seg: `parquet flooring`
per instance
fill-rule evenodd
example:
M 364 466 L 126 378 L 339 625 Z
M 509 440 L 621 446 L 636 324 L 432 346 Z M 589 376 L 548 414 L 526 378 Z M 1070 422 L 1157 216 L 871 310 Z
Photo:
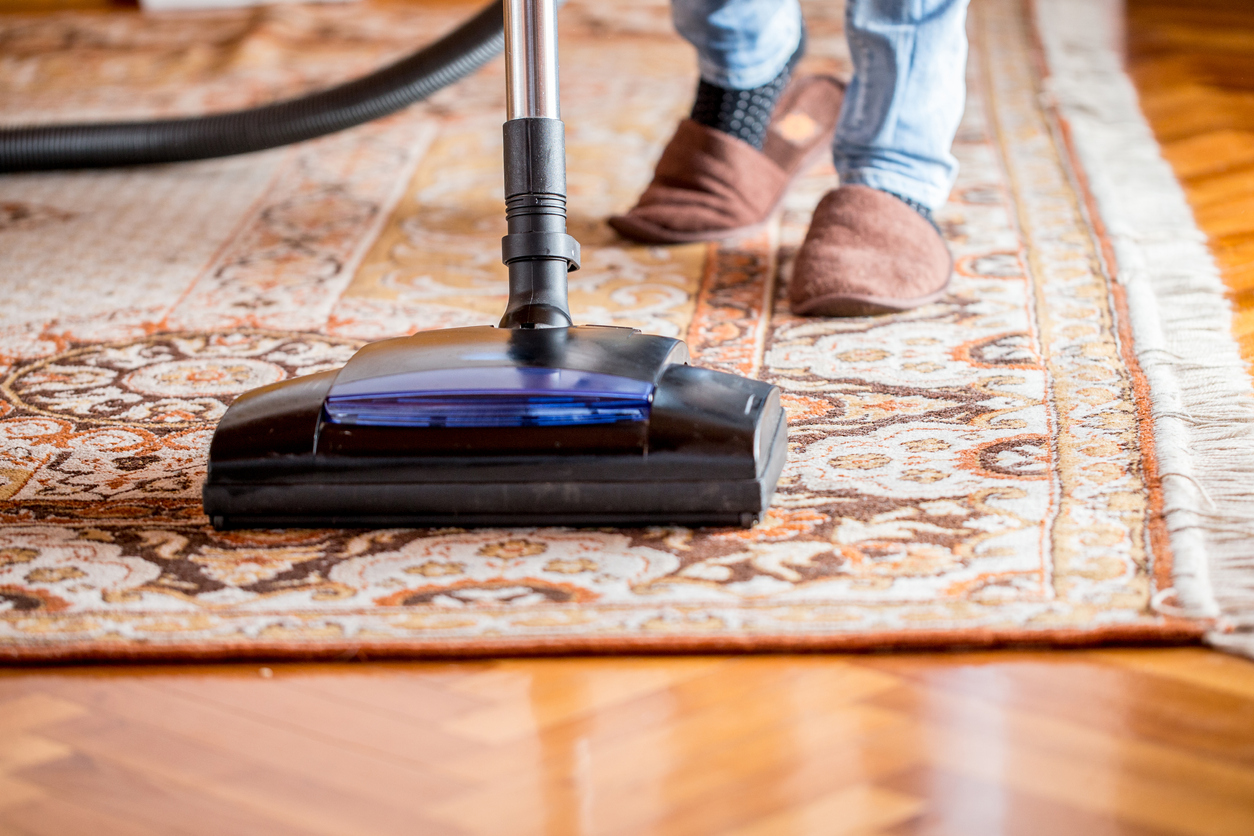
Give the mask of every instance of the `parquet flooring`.
M 1141 97 L 1142 107 L 1186 191 L 1199 225 L 1209 236 L 1212 248 L 1231 291 L 1235 309 L 1234 329 L 1246 360 L 1254 363 L 1254 4 L 1237 0 L 1128 0 L 1128 65 Z
M 736 834 L 1248 834 L 1254 831 L 1254 665 L 1198 648 L 1058 653 L 510 660 L 484 662 L 52 669 L 0 673 L 0 832 L 16 834 Z
M 772 834 L 1051 834 L 1254 834 L 1254 664 L 1196 648 L 959 654 L 509 660 L 472 662 L 46 668 L 0 670 L 0 834 L 547 834 Z M 1129 0 L 1130 65 L 1145 106 L 1233 288 L 1243 349 L 1254 360 L 1254 7 L 1245 0 Z M 27 8 L 102 5 L 108 0 L 4 0 Z

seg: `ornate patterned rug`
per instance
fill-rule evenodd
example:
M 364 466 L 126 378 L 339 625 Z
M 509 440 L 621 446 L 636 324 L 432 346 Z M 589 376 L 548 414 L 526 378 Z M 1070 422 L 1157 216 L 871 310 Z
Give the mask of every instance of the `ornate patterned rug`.
M 786 393 L 791 454 L 770 514 L 756 529 L 260 531 L 214 533 L 198 500 L 212 427 L 235 395 L 258 385 L 339 365 L 364 341 L 424 329 L 493 322 L 503 308 L 500 62 L 401 115 L 321 140 L 234 159 L 144 169 L 0 177 L 0 248 L 6 304 L 0 316 L 0 657 L 17 660 L 813 649 L 1195 641 L 1220 623 L 1198 573 L 1205 560 L 1173 531 L 1156 430 L 1167 390 L 1139 355 L 1135 308 L 1152 304 L 1118 278 L 1113 239 L 1078 156 L 1065 102 L 1051 101 L 1051 47 L 1020 0 L 984 0 L 973 7 L 969 105 L 956 145 L 962 176 L 939 220 L 956 257 L 957 278 L 946 301 L 904 315 L 842 320 L 795 318 L 783 303 L 791 259 L 817 199 L 836 182 L 830 166 L 817 168 L 790 195 L 780 221 L 760 237 L 716 246 L 640 247 L 616 238 L 602 219 L 630 205 L 691 92 L 696 67 L 661 1 L 609 4 L 574 0 L 560 13 L 573 232 L 584 246 L 584 269 L 572 277 L 571 304 L 580 321 L 620 323 L 687 339 L 698 364 L 769 379 Z M 342 80 L 405 53 L 474 9 L 462 3 L 372 3 L 365 7 L 321 6 L 162 16 L 74 14 L 2 19 L 4 118 L 10 123 L 185 113 L 242 106 Z M 809 3 L 810 69 L 848 73 L 839 7 Z

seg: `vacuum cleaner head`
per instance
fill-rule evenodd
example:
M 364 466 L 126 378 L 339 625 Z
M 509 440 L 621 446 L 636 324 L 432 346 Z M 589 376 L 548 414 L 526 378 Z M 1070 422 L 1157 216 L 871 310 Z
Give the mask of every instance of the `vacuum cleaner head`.
M 245 393 L 225 413 L 213 438 L 203 505 L 216 528 L 474 525 L 634 525 L 659 522 L 750 526 L 764 513 L 786 457 L 786 425 L 776 386 L 689 365 L 684 343 L 624 328 L 600 326 L 501 329 L 486 326 L 423 333 L 364 346 L 342 369 L 291 380 Z
M 567 273 L 579 269 L 580 245 L 567 233 L 564 127 L 558 115 L 555 8 L 553 0 L 508 0 L 505 4 L 507 114 L 503 129 L 507 236 L 502 241 L 502 259 L 509 271 L 509 300 L 499 328 L 485 326 L 424 333 L 364 346 L 343 368 L 258 389 L 241 396 L 222 417 L 212 442 L 203 507 L 216 528 L 525 525 L 753 524 L 766 509 L 786 456 L 786 426 L 778 389 L 766 383 L 686 365 L 688 350 L 681 341 L 616 327 L 571 325 Z

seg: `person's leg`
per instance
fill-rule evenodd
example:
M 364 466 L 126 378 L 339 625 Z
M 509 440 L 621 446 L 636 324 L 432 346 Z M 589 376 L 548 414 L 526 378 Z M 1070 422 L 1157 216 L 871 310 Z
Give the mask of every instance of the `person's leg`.
M 696 48 L 701 79 L 712 84 L 733 89 L 749 89 L 768 83 L 784 69 L 801 41 L 802 19 L 798 0 L 672 0 L 672 17 L 677 32 Z
M 855 73 L 847 93 L 832 150 L 842 185 L 821 200 L 794 266 L 789 298 L 794 313 L 834 316 L 862 315 L 910 309 L 940 299 L 948 285 L 953 263 L 930 213 L 945 203 L 958 169 L 950 149 L 965 104 L 966 14 L 968 0 L 848 0 L 846 23 Z
M 946 201 L 958 167 L 950 149 L 965 105 L 965 70 L 967 50 L 965 23 L 968 0 L 850 0 L 846 10 L 846 33 L 854 66 L 834 144 L 834 160 L 843 184 L 859 184 L 896 194 L 933 211 Z
M 825 149 L 838 117 L 844 87 L 834 78 L 814 76 L 788 81 L 803 48 L 804 30 L 798 0 L 672 0 L 674 26 L 697 49 L 700 78 L 690 119 L 682 121 L 657 164 L 652 182 L 631 210 L 608 221 L 621 235 L 639 241 L 658 243 L 719 239 L 754 228 L 769 217 L 791 181 Z
M 672 7 L 673 20 L 677 30 L 697 50 L 700 78 L 691 113 L 692 120 L 742 140 L 757 150 L 762 149 L 772 112 L 802 52 L 803 30 L 798 0 L 674 0 Z

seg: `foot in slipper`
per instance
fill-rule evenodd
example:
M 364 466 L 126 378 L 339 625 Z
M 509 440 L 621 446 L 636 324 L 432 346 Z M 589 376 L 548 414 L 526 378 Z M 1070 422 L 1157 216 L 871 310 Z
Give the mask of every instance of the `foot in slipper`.
M 939 300 L 948 288 L 953 260 L 943 239 L 934 225 L 898 197 L 863 185 L 845 185 L 828 193 L 815 210 L 807 236 L 796 258 L 790 289 L 791 310 L 798 315 L 863 316 L 906 310 Z
M 775 109 L 761 152 L 739 139 L 690 119 L 682 121 L 658 162 L 653 180 L 631 211 L 608 219 L 611 226 L 623 236 L 643 243 L 679 243 L 720 239 L 749 232 L 764 223 L 779 205 L 788 186 L 830 147 L 844 95 L 844 86 L 834 78 L 814 75 L 796 78 L 783 93 Z

